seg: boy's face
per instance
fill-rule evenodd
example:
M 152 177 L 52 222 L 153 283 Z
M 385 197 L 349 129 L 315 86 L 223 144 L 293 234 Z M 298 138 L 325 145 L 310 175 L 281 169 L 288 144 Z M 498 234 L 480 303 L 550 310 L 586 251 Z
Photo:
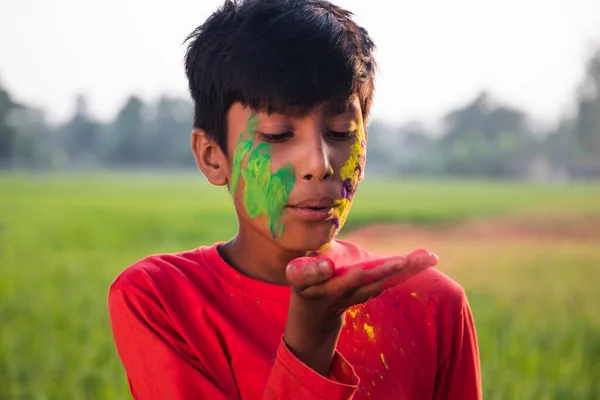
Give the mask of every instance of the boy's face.
M 341 113 L 331 113 L 319 107 L 300 119 L 279 114 L 256 113 L 238 103 L 233 104 L 227 116 L 227 183 L 232 194 L 240 225 L 240 235 L 257 233 L 269 240 L 274 240 L 283 248 L 296 251 L 317 251 L 325 248 L 343 226 L 349 211 L 358 183 L 362 178 L 365 164 L 366 146 L 366 135 L 359 101 L 355 100 Z

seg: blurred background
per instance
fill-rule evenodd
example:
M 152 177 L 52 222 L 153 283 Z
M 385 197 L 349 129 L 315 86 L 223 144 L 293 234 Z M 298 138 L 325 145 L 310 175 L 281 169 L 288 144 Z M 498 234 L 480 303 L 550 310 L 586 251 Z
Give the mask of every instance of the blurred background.
M 367 174 L 342 235 L 380 253 L 402 253 L 424 246 L 440 255 L 440 269 L 466 288 L 478 328 L 485 399 L 600 399 L 600 290 L 600 103 L 600 3 L 596 0 L 473 0 L 402 2 L 339 0 L 335 2 L 355 13 L 357 21 L 368 29 L 376 44 L 379 72 L 369 134 Z M 183 69 L 184 38 L 222 3 L 218 0 L 175 0 L 151 3 L 140 0 L 85 2 L 71 0 L 0 0 L 0 322 L 0 399 L 130 399 L 126 379 L 113 345 L 106 308 L 107 287 L 120 271 L 147 254 L 180 251 L 230 238 L 236 231 L 236 217 L 225 190 L 211 187 L 197 170 L 189 146 L 193 112 Z

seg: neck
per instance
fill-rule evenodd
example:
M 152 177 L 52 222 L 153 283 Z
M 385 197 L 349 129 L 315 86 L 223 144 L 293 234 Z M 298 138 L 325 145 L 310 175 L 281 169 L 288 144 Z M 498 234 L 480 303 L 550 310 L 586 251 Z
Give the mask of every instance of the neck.
M 274 240 L 270 240 L 257 232 L 245 232 L 240 228 L 240 232 L 230 241 L 219 247 L 219 252 L 226 262 L 241 273 L 255 279 L 270 283 L 282 285 L 288 285 L 285 270 L 290 261 L 296 258 L 310 255 L 311 252 L 296 251 L 284 249 L 276 244 Z

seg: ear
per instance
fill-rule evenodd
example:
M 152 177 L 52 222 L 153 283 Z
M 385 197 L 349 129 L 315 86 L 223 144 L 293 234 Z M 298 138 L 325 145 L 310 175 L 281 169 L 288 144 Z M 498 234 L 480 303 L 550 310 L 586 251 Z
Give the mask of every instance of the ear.
M 229 175 L 229 166 L 225 155 L 219 145 L 209 138 L 203 130 L 199 129 L 192 130 L 191 147 L 197 164 L 199 168 L 211 184 L 218 186 L 223 186 L 228 183 Z

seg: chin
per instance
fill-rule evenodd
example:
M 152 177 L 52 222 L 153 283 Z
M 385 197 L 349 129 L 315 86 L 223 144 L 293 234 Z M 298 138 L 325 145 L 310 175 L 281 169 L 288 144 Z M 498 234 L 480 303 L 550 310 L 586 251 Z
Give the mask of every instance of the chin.
M 284 247 L 295 252 L 302 253 L 315 253 L 319 254 L 329 247 L 332 242 L 306 243 L 299 243 L 297 242 L 292 244 L 283 246 Z
M 283 234 L 278 237 L 273 237 L 266 225 L 261 225 L 259 230 L 264 237 L 268 237 L 275 242 L 276 245 L 286 250 L 300 253 L 313 252 L 319 252 L 327 248 L 330 243 L 334 241 L 339 230 L 339 227 L 329 222 L 311 223 L 300 223 L 296 221 L 284 221 L 284 227 Z
M 295 236 L 295 238 L 286 240 L 285 235 L 281 238 L 283 239 L 280 243 L 285 247 L 291 250 L 299 252 L 304 252 L 319 253 L 325 250 L 335 239 L 336 235 L 332 233 L 332 234 L 325 237 L 319 237 L 315 234 L 311 235 Z
M 324 242 L 322 241 L 312 244 L 306 249 L 306 251 L 313 252 L 321 253 L 323 251 L 327 248 L 328 248 L 331 243 L 334 239 L 335 238 L 330 238 L 332 239 Z

